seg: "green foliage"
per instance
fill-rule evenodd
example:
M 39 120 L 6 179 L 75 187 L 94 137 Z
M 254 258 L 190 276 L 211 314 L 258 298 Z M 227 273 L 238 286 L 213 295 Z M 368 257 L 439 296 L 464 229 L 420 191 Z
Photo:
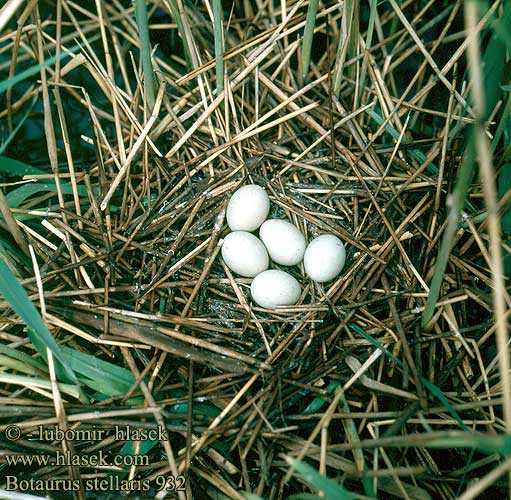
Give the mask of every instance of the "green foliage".
M 191 50 L 188 44 L 185 32 L 184 24 L 181 16 L 181 12 L 178 7 L 176 0 L 169 0 L 169 6 L 173 17 L 176 22 L 178 31 L 182 41 L 184 49 L 185 57 L 187 64 L 188 69 L 191 70 L 193 67 L 191 55 Z
M 49 380 L 38 377 L 33 377 L 8 373 L 4 372 L 0 372 L 0 381 L 1 383 L 18 385 L 27 388 L 38 388 L 48 392 L 51 391 L 51 383 Z M 77 385 L 58 383 L 58 387 L 61 393 L 69 395 L 75 398 L 80 399 L 85 403 L 86 399 L 80 389 Z
M 508 83 L 511 75 L 511 63 L 506 61 L 506 57 L 507 53 L 511 47 L 511 39 L 509 35 L 509 27 L 511 24 L 511 2 L 503 2 L 503 8 L 502 15 L 495 18 L 491 24 L 490 39 L 483 53 L 483 74 L 485 105 L 485 112 L 483 118 L 486 121 L 494 110 L 497 103 L 502 97 L 502 86 Z
M 420 150 L 415 148 L 410 148 L 409 151 L 410 155 L 420 164 L 425 163 L 427 159 L 426 155 Z M 387 122 L 384 126 L 385 130 L 393 139 L 398 140 L 401 134 L 391 125 Z M 378 125 L 382 125 L 384 122 L 384 120 L 378 113 L 371 109 L 367 109 L 366 112 Z M 426 168 L 427 172 L 433 175 L 438 175 L 439 171 L 438 167 L 434 163 L 430 162 Z M 401 144 L 405 144 L 409 141 L 403 139 Z
M 140 40 L 142 64 L 144 77 L 144 88 L 150 113 L 153 110 L 155 102 L 155 81 L 154 72 L 151 59 L 151 46 L 149 34 L 148 21 L 147 4 L 145 0 L 134 0 L 135 16 L 138 28 Z
M 491 144 L 492 153 L 496 153 L 495 152 L 503 136 L 504 138 L 504 147 L 506 155 L 504 156 L 504 160 L 509 160 L 509 152 L 508 147 L 511 141 L 511 122 L 510 118 L 511 112 L 511 93 L 504 86 L 502 90 L 506 90 L 507 94 L 503 97 L 506 103 L 503 111 L 498 121 L 498 125 L 492 140 L 492 146 Z
M 331 479 L 320 474 L 316 469 L 305 463 L 290 457 L 285 457 L 289 465 L 308 483 L 313 487 L 319 490 L 323 494 L 323 498 L 327 500 L 355 500 L 353 494 Z
M 295 472 L 299 476 L 312 487 L 318 490 L 321 496 L 306 492 L 294 494 L 288 497 L 287 500 L 354 500 L 356 497 L 350 492 L 344 488 L 337 482 L 320 474 L 318 470 L 303 462 L 287 456 L 285 456 L 286 461 Z M 244 493 L 245 500 L 264 500 L 255 494 L 248 493 Z
M 17 73 L 12 77 L 0 82 L 0 95 L 6 92 L 8 88 L 20 83 L 40 73 L 41 69 L 53 66 L 57 60 L 61 60 L 70 56 L 67 52 L 75 53 L 80 50 L 80 46 L 76 45 L 63 52 L 58 56 L 53 56 L 46 59 L 40 64 L 33 65 L 23 71 Z M 99 39 L 99 35 L 90 38 L 89 42 Z
M 366 35 L 365 46 L 366 51 L 365 56 L 363 60 L 359 85 L 358 94 L 358 102 L 356 102 L 356 107 L 360 104 L 360 100 L 365 86 L 365 81 L 367 73 L 368 57 L 368 52 L 372 46 L 372 39 L 374 31 L 375 21 L 377 9 L 377 0 L 369 0 L 370 6 L 370 11 L 367 31 Z
M 345 420 L 344 424 L 348 438 L 350 443 L 360 443 L 360 438 L 356 426 L 352 418 Z M 356 462 L 361 468 L 363 472 L 367 472 L 368 470 L 365 460 L 363 450 L 357 447 L 354 447 L 352 452 L 355 458 Z M 361 478 L 365 493 L 369 497 L 375 497 L 375 493 L 372 479 L 368 476 Z M 340 400 L 344 412 L 350 414 L 350 408 L 347 399 L 343 393 Z
M 315 397 L 305 409 L 302 413 L 303 415 L 307 415 L 315 413 L 319 411 L 323 407 L 326 402 L 324 398 L 320 397 Z M 333 381 L 329 383 L 326 389 L 326 393 L 330 394 L 341 385 L 337 381 Z
M 26 199 L 35 194 L 40 194 L 46 192 L 52 192 L 56 194 L 56 188 L 54 180 L 46 180 L 44 181 L 31 183 L 29 184 L 25 184 L 11 191 L 6 197 L 8 204 L 11 208 L 19 207 Z M 71 184 L 64 182 L 60 182 L 61 191 L 65 194 L 72 194 L 73 192 Z M 85 186 L 77 186 L 79 195 L 86 196 L 87 192 Z
M 128 456 L 133 455 L 137 453 L 140 455 L 146 455 L 154 446 L 158 444 L 158 441 L 150 440 L 144 440 L 140 442 L 140 446 L 135 446 L 135 441 L 127 441 L 123 446 L 120 451 L 120 455 L 124 456 Z
M 56 196 L 57 192 L 56 184 L 54 179 L 42 179 L 32 182 L 28 182 L 13 189 L 6 194 L 6 201 L 10 208 L 18 208 L 30 197 L 37 194 L 52 193 Z M 32 166 L 24 162 L 4 156 L 0 156 L 0 173 L 14 177 L 22 177 L 26 175 L 44 175 L 48 173 L 43 170 Z M 59 184 L 62 194 L 73 194 L 73 186 L 68 182 L 60 180 Z M 80 197 L 87 197 L 87 191 L 86 187 L 82 185 L 77 185 L 77 191 Z M 30 219 L 33 216 L 26 214 L 14 214 L 15 218 L 22 220 Z M 48 209 L 45 205 L 42 210 Z
M 97 357 L 62 345 L 61 349 L 69 366 L 79 377 L 80 381 L 97 392 L 101 395 L 116 396 L 126 394 L 135 382 L 133 372 L 109 362 L 104 361 Z
M 305 80 L 309 70 L 311 54 L 312 43 L 316 22 L 319 0 L 311 0 L 309 3 L 307 12 L 306 21 L 303 38 L 301 57 L 302 71 L 302 77 L 305 82 Z
M 32 375 L 36 375 L 47 374 L 47 367 L 39 360 L 33 358 L 19 349 L 15 349 L 8 346 L 0 345 L 0 366 L 8 367 L 8 368 Z
M 8 302 L 13 309 L 28 326 L 28 334 L 31 341 L 34 345 L 43 359 L 48 361 L 47 348 L 51 351 L 55 359 L 56 371 L 60 378 L 65 381 L 72 384 L 78 385 L 78 381 L 72 369 L 67 365 L 65 357 L 62 353 L 60 347 L 56 342 L 39 313 L 29 298 L 25 290 L 21 285 L 16 277 L 2 257 L 0 257 L 0 292 Z
M 0 292 L 27 325 L 29 337 L 43 359 L 47 362 L 47 349 L 50 349 L 54 357 L 58 379 L 67 382 L 65 386 L 68 393 L 79 396 L 83 401 L 87 400 L 80 388 L 80 382 L 92 389 L 101 396 L 118 396 L 127 393 L 134 383 L 135 379 L 131 371 L 100 359 L 95 356 L 83 353 L 65 346 L 59 346 L 48 329 L 42 318 L 16 277 L 2 257 L 0 257 Z M 43 364 L 33 359 L 25 353 L 0 345 L 0 356 L 4 366 L 35 375 L 40 375 L 47 371 Z M 22 384 L 28 380 L 17 377 L 11 382 Z M 40 384 L 46 384 L 47 380 L 39 379 L 31 379 Z M 21 368 L 20 363 L 26 366 Z
M 216 72 L 217 94 L 218 95 L 223 92 L 224 86 L 224 59 L 223 54 L 224 50 L 223 23 L 223 16 L 221 0 L 213 0 L 212 2 L 214 22 L 214 42 L 215 52 Z
M 142 456 L 147 455 L 153 448 L 159 444 L 159 441 L 153 440 L 143 440 L 135 443 L 135 442 L 130 440 L 125 442 L 125 443 L 119 451 L 119 455 L 124 457 L 137 455 Z M 109 475 L 117 475 L 121 478 L 125 478 L 128 473 L 130 468 L 131 467 L 126 465 L 124 471 L 119 473 L 117 472 L 110 472 Z
M 488 455 L 497 454 L 503 457 L 507 457 L 511 456 L 511 436 L 507 435 L 480 435 L 468 432 L 455 436 L 438 439 L 434 438 L 426 442 L 427 447 L 443 449 L 448 448 L 473 448 Z
M 501 227 L 504 239 L 507 246 L 511 247 L 511 199 L 505 203 L 501 213 Z M 511 163 L 504 164 L 498 177 L 498 195 L 500 199 L 511 190 Z M 504 257 L 504 271 L 506 276 L 511 276 L 511 253 L 503 249 Z
M 299 494 L 294 494 L 289 496 L 286 500 L 321 500 L 323 497 L 310 493 L 297 493 Z
M 33 109 L 39 98 L 39 94 L 35 94 L 22 117 L 16 125 L 14 129 L 7 139 L 0 146 L 0 167 L 2 163 L 2 156 L 6 150 L 9 145 L 15 137 L 32 112 Z
M 6 174 L 10 176 L 19 176 L 21 177 L 25 175 L 36 175 L 45 174 L 45 171 L 37 168 L 15 159 L 4 156 L 0 156 L 0 173 Z
M 426 327 L 433 317 L 436 303 L 439 297 L 444 275 L 457 232 L 463 206 L 466 202 L 466 196 L 473 181 L 476 162 L 476 154 L 475 137 L 472 126 L 471 131 L 468 135 L 467 147 L 454 192 L 450 199 L 447 227 L 444 232 L 422 320 L 422 326 Z M 493 111 L 498 100 L 502 98 L 502 91 L 509 79 L 510 65 L 502 62 L 506 60 L 506 54 L 510 47 L 508 30 L 503 28 L 511 23 L 511 4 L 506 2 L 502 17 L 494 20 L 491 26 L 491 38 L 482 56 L 485 105 L 484 119 L 488 118 Z M 511 180 L 509 168 L 503 168 L 499 182 L 499 191 L 501 195 L 511 187 Z M 502 220 L 502 228 L 505 233 L 511 230 L 511 214 L 508 207 L 503 213 Z M 502 118 L 507 124 L 509 110 L 506 105 Z M 503 131 L 500 122 L 497 132 L 500 136 Z M 492 149 L 496 149 L 495 141 Z
M 467 430 L 467 426 L 463 422 L 458 413 L 440 389 L 434 384 L 427 379 L 421 376 L 419 381 L 446 407 L 448 411 L 462 429 Z M 367 340 L 377 348 L 382 350 L 386 356 L 402 369 L 403 365 L 402 361 L 395 356 L 378 341 L 355 323 L 350 322 L 348 325 L 351 329 Z
M 502 169 L 498 178 L 498 195 L 501 199 L 511 188 L 511 163 L 507 163 L 503 165 Z M 511 236 L 511 198 L 505 205 L 502 212 L 501 220 L 502 230 L 505 235 Z
M 475 151 L 476 151 L 474 138 L 472 133 L 468 147 L 463 158 L 463 163 L 458 175 L 458 180 L 455 188 L 450 200 L 448 217 L 436 263 L 425 308 L 422 319 L 422 324 L 425 328 L 431 320 L 440 294 L 440 290 L 444 275 L 457 232 L 461 215 L 461 211 L 465 202 L 467 192 L 472 183 L 475 171 L 476 159 Z

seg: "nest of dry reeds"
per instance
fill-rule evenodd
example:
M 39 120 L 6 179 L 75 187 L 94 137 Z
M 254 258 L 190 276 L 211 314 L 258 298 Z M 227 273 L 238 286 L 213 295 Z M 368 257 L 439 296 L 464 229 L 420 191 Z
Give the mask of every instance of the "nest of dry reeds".
M 27 493 L 55 498 L 289 498 L 476 498 L 505 498 L 511 465 L 505 432 L 511 431 L 511 393 L 507 331 L 509 297 L 505 279 L 510 229 L 509 107 L 507 22 L 511 20 L 510 5 L 498 0 L 484 13 L 469 2 L 323 2 L 186 2 L 179 0 L 144 2 L 8 2 L 0 11 L 0 98 L 2 191 L 0 195 L 1 310 L 0 359 L 1 499 Z M 223 263 L 219 249 L 228 230 L 224 218 L 228 196 L 246 182 L 264 186 L 271 199 L 271 216 L 290 219 L 310 240 L 325 231 L 339 236 L 347 247 L 347 262 L 341 277 L 325 285 L 312 282 L 298 265 L 290 271 L 304 289 L 297 305 L 269 310 L 252 304 L 249 279 L 237 277 Z M 101 452 L 107 462 L 98 467 L 85 461 Z M 57 463 L 56 456 L 67 451 L 76 461 Z

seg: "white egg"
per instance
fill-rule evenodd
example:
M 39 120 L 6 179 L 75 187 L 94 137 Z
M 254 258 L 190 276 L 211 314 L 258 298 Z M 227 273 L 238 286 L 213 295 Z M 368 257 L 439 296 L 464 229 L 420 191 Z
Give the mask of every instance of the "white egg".
M 301 287 L 297 280 L 292 276 L 284 271 L 276 270 L 267 270 L 257 275 L 252 282 L 251 287 L 251 294 L 254 301 L 260 306 L 266 308 L 273 308 L 277 306 L 281 306 L 292 305 L 296 303 L 300 297 L 301 293 Z
M 271 259 L 276 263 L 287 266 L 296 265 L 302 260 L 306 246 L 306 240 L 302 233 L 291 223 L 285 220 L 269 219 L 262 224 L 259 231 L 260 238 L 265 245 Z
M 341 240 L 332 234 L 325 234 L 313 239 L 304 252 L 304 266 L 306 274 L 313 280 L 321 283 L 329 281 L 336 277 L 341 271 L 345 262 L 345 247 Z
M 232 231 L 242 230 L 243 231 L 255 231 L 265 221 L 270 209 L 270 200 L 265 190 L 260 186 L 251 183 L 240 188 L 233 194 L 228 203 L 226 213 L 227 224 Z
M 228 234 L 225 238 L 221 249 L 221 253 L 226 265 L 233 271 L 238 274 L 245 277 L 253 277 L 266 270 L 269 265 L 269 258 L 265 247 L 261 241 L 254 235 L 245 231 L 235 231 Z

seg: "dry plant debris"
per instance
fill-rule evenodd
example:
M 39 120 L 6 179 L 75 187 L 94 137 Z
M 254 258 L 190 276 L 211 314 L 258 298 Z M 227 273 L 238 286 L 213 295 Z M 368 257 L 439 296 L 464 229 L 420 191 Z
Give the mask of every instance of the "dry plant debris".
M 48 491 L 49 498 L 119 498 L 120 492 L 90 493 L 84 485 L 93 479 L 150 481 L 150 489 L 132 488 L 127 498 L 284 498 L 302 492 L 317 494 L 326 475 L 346 498 L 505 498 L 509 494 L 511 409 L 508 344 L 509 275 L 511 181 L 509 111 L 509 2 L 497 0 L 487 5 L 459 1 L 297 1 L 190 2 L 181 0 L 49 2 L 7 0 L 0 10 L 0 168 L 2 175 L 0 238 L 2 299 L 0 329 L 0 431 L 19 426 L 20 440 L 1 439 L 0 488 L 6 488 L 7 475 L 43 481 L 78 480 L 79 491 Z M 253 306 L 249 291 L 251 280 L 233 275 L 220 258 L 222 239 L 227 233 L 224 208 L 231 193 L 246 182 L 262 185 L 270 195 L 273 217 L 290 219 L 310 240 L 327 231 L 346 243 L 347 263 L 341 276 L 328 284 L 313 283 L 298 266 L 290 271 L 304 289 L 297 306 L 269 310 Z M 73 455 L 147 456 L 147 464 L 102 467 L 11 464 L 7 455 L 54 457 L 67 449 Z M 105 431 L 101 440 L 36 439 L 38 428 Z M 141 431 L 166 429 L 167 439 L 115 438 L 115 426 Z M 163 491 L 157 477 L 185 476 L 184 491 Z M 14 275 L 44 318 L 43 328 L 11 280 Z M 301 469 L 289 458 L 297 458 L 313 469 Z

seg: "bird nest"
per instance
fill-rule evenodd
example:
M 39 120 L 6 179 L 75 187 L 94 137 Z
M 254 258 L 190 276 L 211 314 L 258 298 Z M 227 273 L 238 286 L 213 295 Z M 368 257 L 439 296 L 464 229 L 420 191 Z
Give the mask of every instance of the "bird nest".
M 193 5 L 187 2 L 98 2 L 84 6 L 64 0 L 55 4 L 6 2 L 17 11 L 0 38 L 3 111 L 1 222 L 2 294 L 0 427 L 6 434 L 0 459 L 1 488 L 60 498 L 117 498 L 120 491 L 132 498 L 286 498 L 292 494 L 322 492 L 326 498 L 454 498 L 464 492 L 469 499 L 484 486 L 488 495 L 504 495 L 509 463 L 500 433 L 511 428 L 506 408 L 510 374 L 499 370 L 508 359 L 505 326 L 499 328 L 498 292 L 510 303 L 496 256 L 510 248 L 499 241 L 497 210 L 506 210 L 506 187 L 500 201 L 473 176 L 476 155 L 481 159 L 481 177 L 492 180 L 503 169 L 509 136 L 498 129 L 507 118 L 506 91 L 478 72 L 495 55 L 496 11 L 508 16 L 509 7 L 497 1 L 483 17 L 457 2 L 389 2 L 388 10 L 371 1 L 370 8 L 357 2 L 242 2 Z M 257 307 L 250 295 L 251 279 L 239 277 L 224 264 L 220 251 L 226 233 L 225 207 L 234 190 L 249 182 L 264 187 L 271 200 L 270 217 L 290 219 L 310 241 L 322 233 L 336 234 L 346 245 L 346 265 L 337 279 L 321 284 L 309 280 L 300 264 L 289 271 L 303 287 L 298 304 L 272 309 Z M 488 116 L 479 104 L 478 78 L 496 91 L 485 96 L 494 107 Z M 97 468 L 84 460 L 102 452 L 108 465 Z M 48 456 L 45 465 L 5 457 Z M 463 51 L 473 46 L 474 69 L 467 71 Z M 72 463 L 58 463 L 57 456 L 67 450 Z

